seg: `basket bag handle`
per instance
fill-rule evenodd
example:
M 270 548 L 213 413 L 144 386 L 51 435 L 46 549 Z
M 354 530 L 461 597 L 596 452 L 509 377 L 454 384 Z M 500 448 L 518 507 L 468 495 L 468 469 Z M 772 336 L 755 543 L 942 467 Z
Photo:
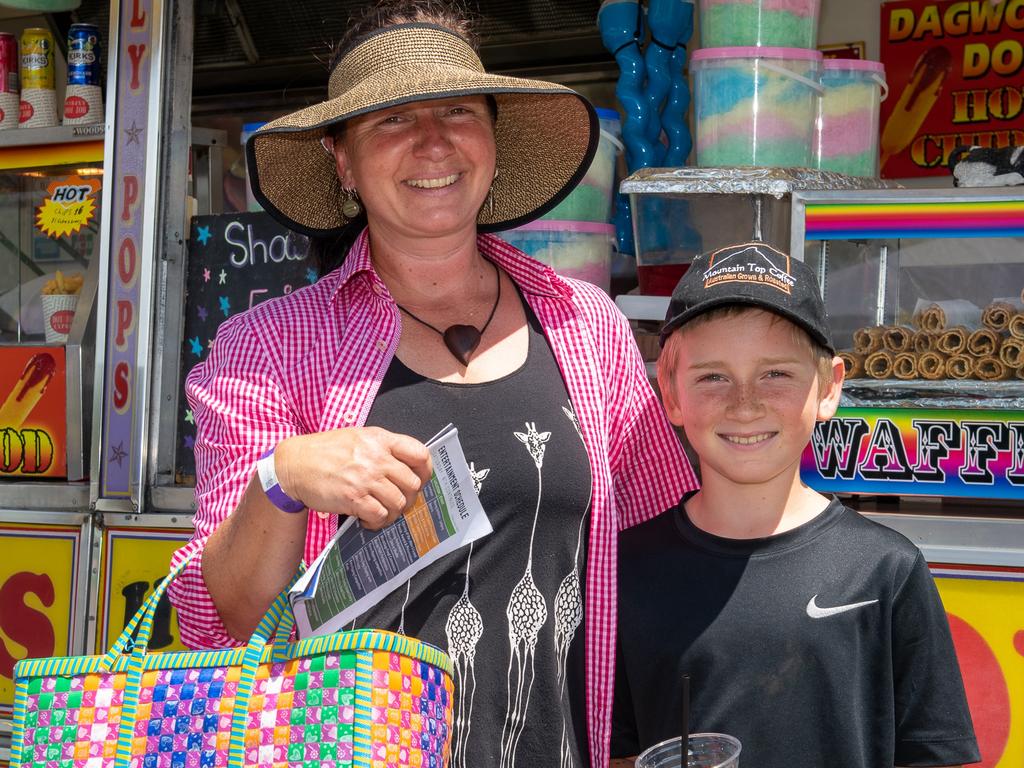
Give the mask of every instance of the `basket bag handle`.
M 294 626 L 294 616 L 288 598 L 289 590 L 306 569 L 301 562 L 298 571 L 288 585 L 278 595 L 255 629 L 244 651 L 236 705 L 232 714 L 232 734 L 229 746 L 229 768 L 241 768 L 244 762 L 244 737 L 247 721 L 247 703 L 266 644 L 274 637 L 274 662 L 289 659 L 290 644 L 288 638 Z M 194 553 L 172 569 L 166 578 L 158 585 L 131 619 L 121 634 L 103 658 L 101 664 L 104 670 L 111 671 L 120 658 L 129 653 L 125 691 L 126 700 L 137 701 L 140 692 L 142 673 L 145 667 L 148 646 L 152 633 L 156 608 L 169 586 L 196 555 Z M 118 740 L 115 768 L 129 768 L 131 739 L 135 718 L 122 719 Z M 138 635 L 133 641 L 132 637 L 137 627 Z

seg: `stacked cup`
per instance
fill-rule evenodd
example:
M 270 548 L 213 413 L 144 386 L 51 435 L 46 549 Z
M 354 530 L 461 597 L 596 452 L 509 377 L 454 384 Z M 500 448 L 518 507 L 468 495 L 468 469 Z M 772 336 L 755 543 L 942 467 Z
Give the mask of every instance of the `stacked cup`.
M 703 166 L 811 167 L 861 176 L 877 176 L 879 102 L 885 93 L 884 68 L 876 61 L 824 60 L 816 45 L 820 0 L 699 0 L 702 48 L 691 56 L 695 85 L 697 164 Z
M 702 47 L 691 56 L 695 90 L 697 166 L 779 166 L 810 167 L 813 163 L 813 140 L 821 84 L 822 54 L 815 49 L 820 0 L 700 0 L 700 27 Z
M 601 128 L 599 148 L 583 179 L 562 202 L 546 214 L 525 225 L 502 233 L 504 239 L 527 254 L 551 267 L 557 274 L 591 282 L 610 292 L 612 253 L 616 231 L 613 223 L 615 196 L 615 170 L 617 157 L 624 149 L 620 139 L 620 117 L 615 110 L 597 108 Z
M 815 168 L 862 177 L 877 177 L 879 169 L 879 124 L 880 102 L 888 95 L 884 67 L 880 62 L 843 59 L 829 59 L 824 62 L 822 81 L 825 90 L 819 102 L 814 148 Z
M 0 130 L 17 128 L 19 123 L 20 105 L 20 44 L 14 33 L 0 32 Z
M 104 121 L 104 112 L 101 87 L 101 73 L 99 29 L 94 24 L 72 24 L 68 33 L 68 74 L 63 113 L 63 125 L 78 125 L 100 123 Z
M 20 128 L 48 127 L 57 125 L 58 121 L 54 69 L 54 40 L 49 30 L 41 28 L 28 28 L 22 32 L 20 44 L 20 75 L 21 85 L 20 108 Z

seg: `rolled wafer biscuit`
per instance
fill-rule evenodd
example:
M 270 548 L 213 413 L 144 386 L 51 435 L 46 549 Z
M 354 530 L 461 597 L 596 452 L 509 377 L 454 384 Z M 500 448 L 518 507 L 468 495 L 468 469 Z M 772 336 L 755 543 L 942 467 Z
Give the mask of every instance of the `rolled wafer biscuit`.
M 909 352 L 904 352 L 896 355 L 893 361 L 892 370 L 894 375 L 897 379 L 906 380 L 914 379 L 918 378 L 917 360 L 914 354 Z
M 949 378 L 958 379 L 962 380 L 971 378 L 974 373 L 974 360 L 966 355 L 956 355 L 946 360 L 946 370 Z
M 918 329 L 934 332 L 939 332 L 957 326 L 963 326 L 973 329 L 981 325 L 981 310 L 971 302 L 963 299 L 937 301 L 929 304 L 920 301 L 913 317 L 914 324 Z
M 1011 317 L 1008 323 L 1007 329 L 1012 337 L 1020 339 L 1024 339 L 1024 313 L 1017 313 Z
M 1011 317 L 1020 310 L 1019 308 L 1010 302 L 993 302 L 984 308 L 982 315 L 982 322 L 984 326 L 995 331 L 1002 331 L 1006 330 Z
M 1009 379 L 1013 377 L 1014 373 L 1013 369 L 1005 365 L 997 358 L 990 356 L 986 356 L 977 361 L 975 365 L 975 374 L 977 378 L 986 381 L 993 381 Z
M 1024 366 L 1024 339 L 1009 338 L 1004 340 L 999 349 L 999 359 L 1007 366 L 1011 368 L 1019 368 Z
M 937 380 L 946 378 L 946 357 L 936 352 L 924 352 L 918 356 L 917 367 L 921 377 L 927 380 Z
M 945 314 L 938 305 L 930 305 L 922 310 L 914 316 L 913 321 L 918 329 L 933 332 L 940 332 L 944 330 L 946 321 Z
M 910 351 L 912 347 L 914 331 L 911 329 L 900 326 L 885 326 L 882 333 L 883 347 L 887 350 L 896 354 Z
M 865 355 L 854 352 L 848 351 L 843 351 L 838 353 L 844 364 L 846 379 L 862 378 L 865 375 L 864 366 Z
M 873 378 L 880 379 L 884 379 L 888 378 L 892 375 L 893 357 L 890 352 L 882 351 L 877 351 L 866 357 L 864 365 L 866 374 Z
M 919 331 L 914 334 L 913 344 L 913 348 L 916 353 L 921 354 L 936 350 L 939 335 L 931 332 L 923 331 Z
M 1019 368 L 1015 369 L 1015 375 L 1017 379 L 1024 380 L 1024 367 Z
M 942 333 L 939 338 L 936 345 L 936 350 L 949 356 L 957 355 L 965 351 L 968 334 L 964 328 L 960 327 L 956 327 L 948 330 Z
M 865 356 L 882 349 L 883 344 L 882 340 L 883 328 L 879 326 L 862 328 L 855 331 L 853 336 L 854 346 L 854 351 Z
M 1002 337 L 990 328 L 982 328 L 972 332 L 967 339 L 966 348 L 967 353 L 979 358 L 997 355 Z

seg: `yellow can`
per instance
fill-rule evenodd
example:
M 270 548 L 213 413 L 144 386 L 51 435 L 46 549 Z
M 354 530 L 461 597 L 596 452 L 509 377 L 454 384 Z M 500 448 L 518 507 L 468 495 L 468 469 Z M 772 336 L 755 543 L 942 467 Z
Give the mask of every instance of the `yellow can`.
M 21 89 L 55 89 L 54 63 L 54 38 L 48 30 L 43 28 L 28 28 L 23 31 L 20 42 L 20 63 Z

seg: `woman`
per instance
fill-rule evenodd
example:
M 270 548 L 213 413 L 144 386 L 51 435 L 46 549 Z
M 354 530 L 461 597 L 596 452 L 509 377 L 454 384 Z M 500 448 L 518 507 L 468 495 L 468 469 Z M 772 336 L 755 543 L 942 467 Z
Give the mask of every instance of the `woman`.
M 388 524 L 410 503 L 431 470 L 423 440 L 454 422 L 494 533 L 428 567 L 358 621 L 360 625 L 400 630 L 449 650 L 456 664 L 457 707 L 452 766 L 552 765 L 606 765 L 614 641 L 616 532 L 672 506 L 695 482 L 648 382 L 626 321 L 599 288 L 562 278 L 487 232 L 523 224 L 555 206 L 584 174 L 596 148 L 597 120 L 587 101 L 560 85 L 485 74 L 459 15 L 437 1 L 381 3 L 353 26 L 331 73 L 328 101 L 273 121 L 253 137 L 248 148 L 254 193 L 268 211 L 291 228 L 326 241 L 329 271 L 314 285 L 225 321 L 209 358 L 190 374 L 186 388 L 198 424 L 195 537 L 175 558 L 201 551 L 172 589 L 184 641 L 193 646 L 228 646 L 244 640 L 303 559 L 312 560 L 336 531 L 339 515 L 354 515 L 370 528 Z

